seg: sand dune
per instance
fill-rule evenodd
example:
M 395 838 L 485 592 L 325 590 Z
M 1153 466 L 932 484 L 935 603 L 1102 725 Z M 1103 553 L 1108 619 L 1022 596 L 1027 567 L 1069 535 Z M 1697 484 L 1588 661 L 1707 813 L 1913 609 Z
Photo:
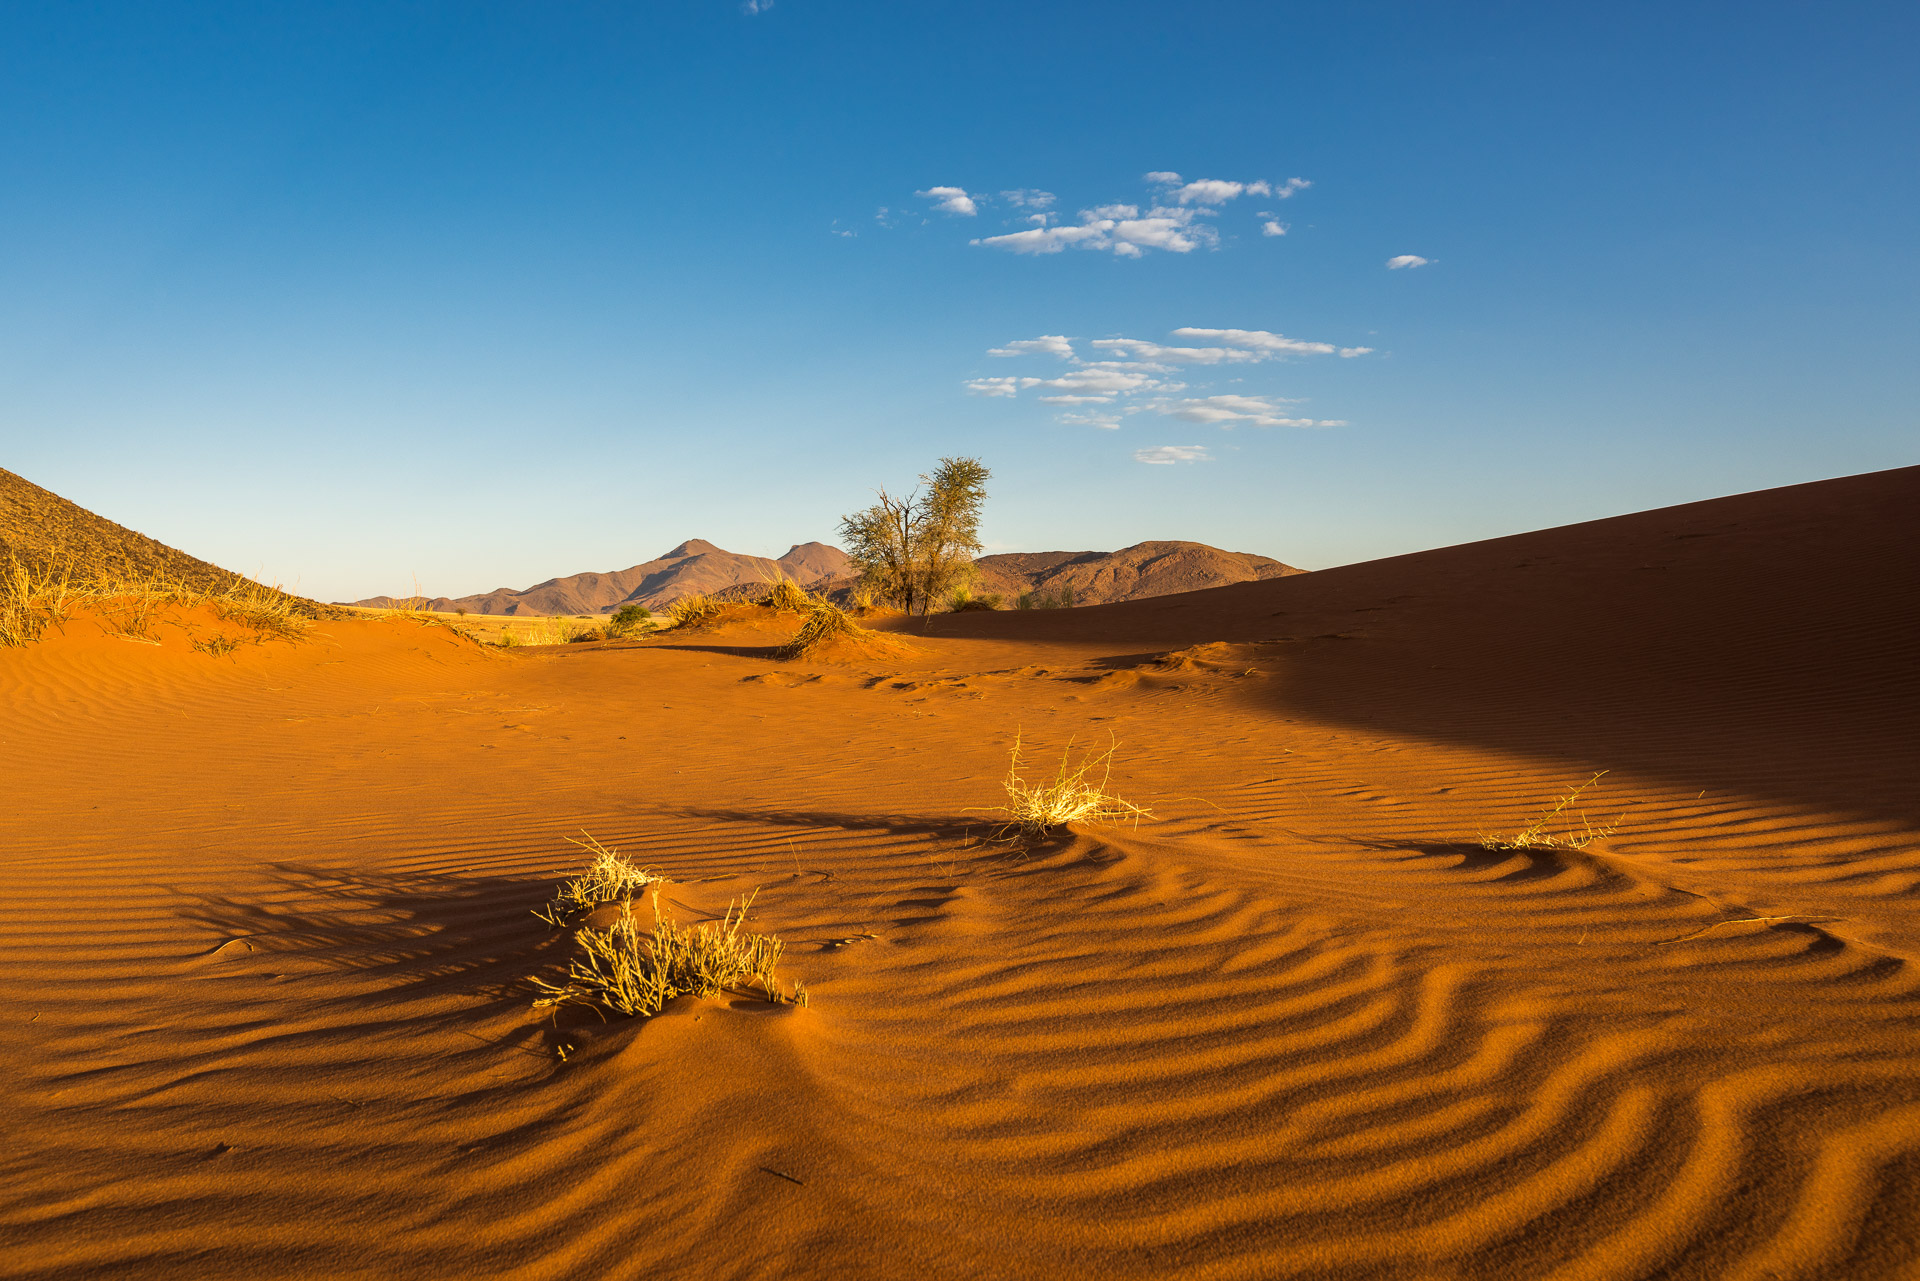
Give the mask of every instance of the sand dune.
M 1920 835 L 1914 676 L 1920 468 L 1744 496 L 1306 575 L 1075 611 L 941 617 L 887 663 L 775 664 L 764 629 L 499 654 L 408 620 L 320 622 L 307 643 L 194 654 L 180 626 L 135 646 L 78 619 L 43 645 L 0 653 L 6 885 L 0 916 L 0 1062 L 12 1087 L 0 1243 L 10 1276 L 405 1276 L 1475 1278 L 1888 1278 L 1920 1275 Z M 666 897 L 687 918 L 758 886 L 756 925 L 780 933 L 812 1005 L 690 1001 L 643 1025 L 531 1010 L 529 976 L 558 971 L 568 943 L 529 914 L 580 854 L 563 839 L 584 829 L 672 878 Z M 1015 732 L 1035 751 L 1117 740 L 1114 788 L 1160 818 L 1022 849 L 985 840 Z M 1588 809 L 1618 831 L 1581 850 L 1492 851 L 1478 845 L 1600 769 Z

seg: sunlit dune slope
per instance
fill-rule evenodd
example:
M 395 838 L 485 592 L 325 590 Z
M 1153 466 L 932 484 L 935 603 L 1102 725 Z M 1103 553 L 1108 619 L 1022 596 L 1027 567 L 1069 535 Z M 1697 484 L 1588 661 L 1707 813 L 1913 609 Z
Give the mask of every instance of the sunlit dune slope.
M 0 653 L 0 859 L 0 1068 L 10 1085 L 0 1256 L 16 1277 L 680 1277 L 1785 1279 L 1913 1277 L 1920 1266 L 1920 831 L 1912 810 L 1913 470 L 1797 487 L 1307 575 L 1125 605 L 902 623 L 913 651 L 825 663 L 774 661 L 789 624 L 758 616 L 705 632 L 502 653 L 409 619 L 320 622 L 304 642 L 195 653 L 191 611 L 134 645 L 79 616 L 37 646 Z M 533 1011 L 531 977 L 559 975 L 572 943 L 530 913 L 584 857 L 564 839 L 585 830 L 667 876 L 666 909 L 692 921 L 747 893 L 812 1004 L 685 1000 L 652 1022 Z M 1116 748 L 1109 788 L 1157 817 L 1021 845 L 994 839 L 1008 750 L 1017 732 L 1038 771 L 1070 742 Z M 1605 836 L 1573 847 L 1485 848 L 1600 769 L 1578 806 Z

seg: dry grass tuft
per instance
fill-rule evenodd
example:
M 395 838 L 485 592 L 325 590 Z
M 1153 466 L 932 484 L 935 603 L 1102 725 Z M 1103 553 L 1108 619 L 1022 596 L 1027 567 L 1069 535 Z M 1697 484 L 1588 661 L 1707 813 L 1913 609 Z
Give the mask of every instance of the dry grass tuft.
M 791 579 L 782 578 L 773 583 L 766 592 L 756 599 L 755 603 L 763 607 L 777 611 L 803 613 L 810 611 L 815 603 L 814 598 Z
M 70 616 L 74 591 L 65 576 L 56 578 L 49 574 L 36 575 L 9 552 L 7 567 L 0 571 L 0 648 L 23 646 L 38 640 L 48 626 L 59 626 Z
M 1605 827 L 1594 827 L 1584 811 L 1575 811 L 1569 818 L 1563 831 L 1557 834 L 1549 831 L 1549 826 L 1573 805 L 1582 794 L 1597 784 L 1607 771 L 1599 771 L 1584 783 L 1571 790 L 1524 828 L 1509 837 L 1483 833 L 1479 835 L 1478 842 L 1485 849 L 1496 851 L 1561 848 L 1578 850 L 1615 832 L 1619 824 L 1619 818 Z M 1573 826 L 1573 819 L 1578 819 L 1579 827 Z
M 713 621 L 726 610 L 723 604 L 704 594 L 695 594 L 679 598 L 667 606 L 670 628 L 691 629 Z
M 636 892 L 665 881 L 665 877 L 635 865 L 614 850 L 607 848 L 588 833 L 583 840 L 568 839 L 596 857 L 582 875 L 564 883 L 544 910 L 536 910 L 535 914 L 557 926 L 563 923 L 566 917 L 577 912 L 590 911 L 603 904 L 630 900 Z
M 910 651 L 911 647 L 890 636 L 861 627 L 846 613 L 823 597 L 814 597 L 798 631 L 785 643 L 776 649 L 773 656 L 782 661 L 824 658 L 834 651 L 850 651 L 876 656 Z
M 1107 792 L 1117 741 L 1100 753 L 1087 752 L 1076 765 L 1072 760 L 1072 741 L 1064 751 L 1053 779 L 1031 783 L 1021 776 L 1022 739 L 1017 735 L 1012 750 L 1008 773 L 1002 782 L 1011 803 L 994 809 L 1010 816 L 1005 831 L 1029 838 L 1046 836 L 1072 823 L 1101 824 L 1138 821 L 1155 817 L 1151 811 Z
M 582 928 L 575 936 L 581 953 L 572 960 L 565 984 L 533 980 L 543 994 L 533 1002 L 537 1008 L 582 1004 L 603 1006 L 631 1017 L 651 1017 L 677 996 L 712 997 L 751 979 L 770 1002 L 806 1003 L 805 991 L 797 983 L 791 995 L 783 994 L 774 972 L 784 948 L 780 939 L 743 929 L 752 898 L 731 902 L 721 921 L 683 927 L 661 913 L 657 888 L 652 895 L 654 926 L 643 941 L 628 902 L 628 909 L 611 929 Z

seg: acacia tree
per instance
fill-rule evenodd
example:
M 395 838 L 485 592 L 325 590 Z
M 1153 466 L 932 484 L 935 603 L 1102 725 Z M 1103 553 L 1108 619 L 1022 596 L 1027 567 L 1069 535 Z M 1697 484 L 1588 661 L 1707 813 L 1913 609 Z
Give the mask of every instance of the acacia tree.
M 990 472 L 975 457 L 944 457 L 931 475 L 921 474 L 922 485 L 899 500 L 881 488 L 876 505 L 841 519 L 840 537 L 865 586 L 877 597 L 894 603 L 907 612 L 928 613 L 935 601 L 971 580 L 974 573 L 973 557 L 981 548 L 977 530 Z

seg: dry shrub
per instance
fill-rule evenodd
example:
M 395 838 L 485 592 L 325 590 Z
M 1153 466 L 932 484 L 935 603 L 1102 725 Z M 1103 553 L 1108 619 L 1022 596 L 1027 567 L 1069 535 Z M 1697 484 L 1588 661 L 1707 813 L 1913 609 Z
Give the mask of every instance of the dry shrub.
M 808 612 L 814 605 L 813 597 L 792 580 L 783 578 L 776 581 L 754 603 L 774 611 L 801 613 Z
M 1021 776 L 1022 739 L 1017 734 L 1004 784 L 1010 803 L 994 810 L 1010 816 L 1006 829 L 1025 837 L 1041 837 L 1074 822 L 1093 824 L 1132 822 L 1155 817 L 1151 811 L 1107 792 L 1117 741 L 1100 753 L 1087 752 L 1077 764 L 1072 761 L 1073 745 L 1070 739 L 1053 779 L 1031 783 Z M 1097 781 L 1092 777 L 1097 769 L 1100 775 Z
M 6 568 L 0 572 L 0 648 L 23 646 L 38 640 L 46 628 L 64 623 L 69 616 L 74 592 L 66 577 L 36 576 L 10 552 Z
M 824 598 L 814 598 L 801 626 L 789 640 L 774 651 L 774 658 L 784 661 L 824 658 L 831 654 L 852 652 L 876 656 L 906 652 L 911 648 L 889 636 L 859 626 L 844 612 Z
M 303 635 L 311 624 L 311 619 L 300 611 L 297 600 L 281 589 L 236 576 L 218 592 L 209 596 L 208 601 L 219 617 L 253 630 L 264 638 L 295 639 Z
M 588 833 L 583 840 L 567 839 L 596 856 L 583 874 L 564 883 L 544 910 L 536 910 L 535 914 L 555 925 L 561 924 L 567 916 L 613 902 L 630 901 L 635 892 L 665 881 L 664 877 L 631 863 L 615 850 L 607 848 Z
M 581 928 L 575 936 L 581 952 L 572 960 L 565 984 L 555 984 L 537 978 L 533 981 L 543 994 L 534 1001 L 536 1007 L 582 1004 L 603 1006 L 631 1017 L 651 1017 L 677 996 L 712 997 L 752 979 L 769 1001 L 806 1004 L 806 993 L 796 982 L 792 995 L 782 994 L 775 972 L 784 944 L 777 938 L 743 929 L 752 898 L 731 902 L 721 921 L 683 927 L 661 912 L 657 888 L 652 895 L 654 926 L 643 941 L 631 910 L 631 902 L 617 923 L 608 929 Z
M 1584 792 L 1595 786 L 1607 771 L 1599 771 L 1584 783 L 1572 789 L 1518 832 L 1510 836 L 1482 833 L 1477 840 L 1483 848 L 1495 851 L 1511 851 L 1560 848 L 1578 850 L 1617 831 L 1621 815 L 1604 827 L 1594 827 L 1584 811 L 1576 811 L 1567 819 L 1565 828 L 1557 834 L 1547 830 Z M 1577 818 L 1579 827 L 1572 825 Z
M 193 650 L 214 657 L 229 655 L 239 649 L 239 642 L 224 634 L 217 634 L 203 639 L 195 640 L 190 644 Z
M 682 596 L 668 605 L 669 627 L 681 629 L 691 629 L 714 621 L 725 609 L 724 605 L 704 593 Z

